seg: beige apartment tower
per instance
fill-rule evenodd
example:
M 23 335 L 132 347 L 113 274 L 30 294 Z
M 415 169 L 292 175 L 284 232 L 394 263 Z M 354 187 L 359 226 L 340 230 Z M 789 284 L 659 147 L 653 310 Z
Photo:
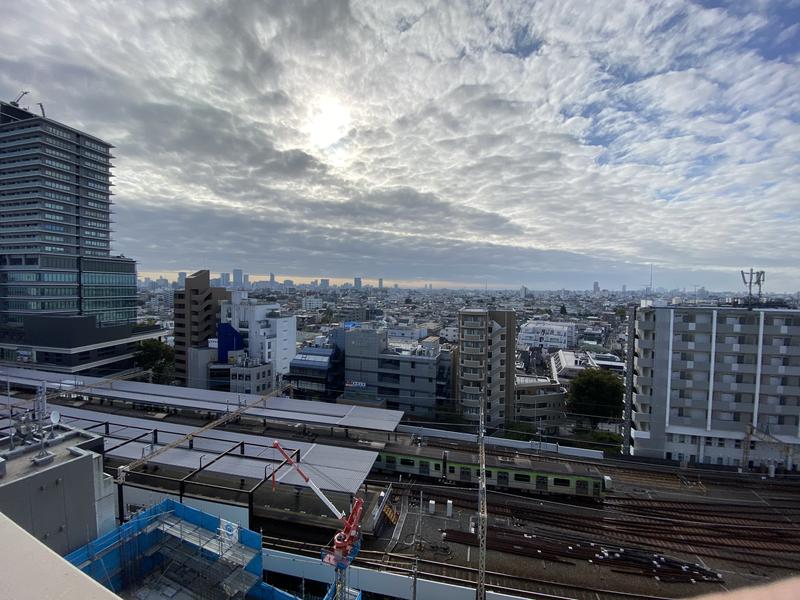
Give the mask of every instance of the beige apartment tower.
M 485 402 L 486 427 L 497 428 L 513 420 L 516 332 L 516 316 L 514 310 L 502 310 L 466 308 L 459 311 L 459 349 L 457 403 L 464 418 L 477 424 L 479 420 L 481 402 Z
M 184 290 L 176 290 L 174 297 L 175 376 L 183 386 L 187 386 L 188 360 L 188 349 L 206 345 L 209 339 L 217 335 L 217 326 L 219 322 L 219 305 L 224 300 L 230 300 L 230 292 L 221 287 L 210 287 L 210 271 L 201 270 L 186 277 Z

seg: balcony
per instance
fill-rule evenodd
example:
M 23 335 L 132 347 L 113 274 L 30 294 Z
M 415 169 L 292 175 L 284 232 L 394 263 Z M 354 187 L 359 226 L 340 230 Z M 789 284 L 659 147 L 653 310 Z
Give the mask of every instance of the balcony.
M 463 373 L 459 376 L 462 380 L 469 381 L 482 382 L 484 378 L 484 373 Z
M 484 362 L 477 360 L 468 360 L 462 359 L 460 362 L 461 366 L 465 367 L 476 368 L 484 366 Z
M 484 335 L 464 334 L 459 337 L 463 341 L 474 341 L 485 342 L 487 337 Z
M 483 356 L 485 353 L 485 347 L 480 347 L 474 348 L 468 347 L 464 347 L 460 349 L 462 355 L 466 355 Z

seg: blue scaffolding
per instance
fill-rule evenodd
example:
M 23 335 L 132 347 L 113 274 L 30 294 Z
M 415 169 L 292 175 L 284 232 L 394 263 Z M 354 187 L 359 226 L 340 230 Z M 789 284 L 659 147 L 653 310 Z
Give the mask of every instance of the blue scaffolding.
M 164 587 L 179 588 L 203 598 L 266 600 L 298 600 L 295 596 L 268 585 L 263 580 L 261 536 L 257 533 L 180 503 L 169 499 L 138 513 L 128 522 L 65 557 L 71 563 L 116 593 L 147 587 Z

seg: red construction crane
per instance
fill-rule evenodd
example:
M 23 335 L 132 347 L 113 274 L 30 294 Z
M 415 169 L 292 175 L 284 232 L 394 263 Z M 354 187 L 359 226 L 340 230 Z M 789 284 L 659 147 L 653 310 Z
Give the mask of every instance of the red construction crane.
M 274 440 L 273 445 L 281 454 L 289 465 L 294 468 L 301 477 L 335 516 L 343 522 L 343 526 L 334 536 L 332 546 L 322 550 L 322 561 L 335 567 L 336 575 L 335 583 L 336 591 L 334 598 L 341 600 L 347 599 L 347 570 L 352 560 L 359 551 L 361 539 L 360 524 L 363 512 L 363 499 L 356 497 L 353 501 L 349 516 L 342 512 L 336 507 L 282 447 L 278 441 Z M 273 491 L 275 487 L 275 477 L 276 469 L 272 471 Z

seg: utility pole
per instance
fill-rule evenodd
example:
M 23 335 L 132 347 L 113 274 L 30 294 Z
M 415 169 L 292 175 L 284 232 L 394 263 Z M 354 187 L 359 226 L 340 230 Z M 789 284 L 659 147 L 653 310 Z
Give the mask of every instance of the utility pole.
M 485 582 L 486 562 L 486 549 L 487 527 L 488 516 L 487 511 L 486 474 L 486 464 L 484 434 L 485 428 L 485 410 L 486 398 L 484 394 L 482 399 L 479 414 L 479 428 L 478 435 L 479 457 L 479 525 L 478 529 L 479 543 L 479 561 L 476 591 L 476 596 L 477 600 L 485 600 L 486 596 Z
M 419 506 L 418 517 L 415 529 L 414 539 L 415 559 L 414 558 L 412 585 L 412 600 L 417 600 L 417 588 L 418 566 L 421 538 L 420 532 L 421 532 L 422 513 L 423 511 L 422 507 L 423 495 L 422 490 L 420 490 L 419 501 Z

